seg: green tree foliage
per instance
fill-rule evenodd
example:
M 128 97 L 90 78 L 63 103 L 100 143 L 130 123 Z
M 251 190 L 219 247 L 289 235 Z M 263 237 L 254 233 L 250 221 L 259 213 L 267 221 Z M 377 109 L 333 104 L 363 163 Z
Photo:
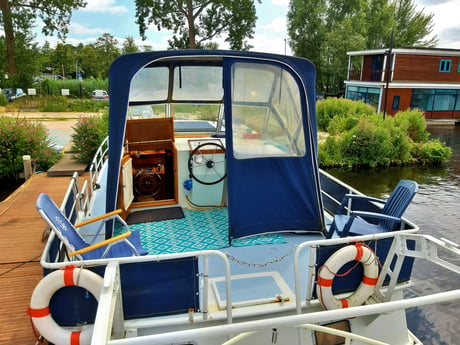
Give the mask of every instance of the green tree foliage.
M 5 0 L 0 0 L 0 22 L 3 26 L 3 30 L 5 35 L 5 51 L 8 73 L 13 76 L 17 74 L 16 47 L 18 42 L 16 42 L 18 33 L 26 36 L 37 18 L 40 18 L 43 22 L 42 32 L 46 35 L 50 35 L 57 31 L 59 38 L 64 38 L 68 32 L 68 25 L 70 21 L 71 14 L 73 10 L 86 6 L 86 3 L 82 0 L 31 0 L 27 1 Z
M 390 46 L 392 34 L 394 32 L 394 47 L 433 47 L 436 42 L 436 37 L 426 38 L 431 34 L 433 27 L 433 14 L 426 14 L 421 10 L 417 10 L 413 0 L 291 0 L 288 13 L 288 32 L 290 39 L 290 45 L 295 55 L 309 58 L 315 65 L 317 69 L 317 82 L 319 91 L 326 92 L 339 92 L 343 87 L 343 82 L 346 78 L 348 60 L 346 51 L 386 48 Z
M 449 160 L 451 153 L 451 149 L 443 144 L 438 140 L 430 140 L 423 113 L 415 110 L 399 112 L 394 116 L 383 120 L 382 116 L 376 114 L 371 108 L 361 102 L 331 98 L 317 103 L 318 123 L 323 122 L 322 126 L 327 128 L 328 136 L 319 144 L 319 160 L 322 167 L 344 166 L 349 167 L 361 166 L 370 167 L 409 164 L 426 164 L 437 165 Z
M 120 55 L 120 51 L 118 47 L 117 48 L 118 43 L 117 39 L 108 33 L 105 33 L 96 40 L 95 46 L 97 53 L 98 62 L 97 60 L 98 68 L 97 67 L 98 72 L 97 78 L 107 78 L 110 66 L 114 59 Z
M 135 53 L 139 51 L 139 49 L 135 43 L 134 39 L 132 36 L 128 36 L 123 43 L 122 50 L 122 54 L 124 54 Z
M 159 30 L 164 29 L 173 31 L 174 35 L 169 42 L 170 48 L 203 48 L 216 37 L 227 34 L 225 41 L 229 43 L 231 49 L 243 50 L 251 48 L 245 39 L 253 37 L 256 20 L 256 12 L 254 0 L 243 0 L 239 1 L 227 0 L 217 0 L 213 1 L 203 0 L 136 0 L 136 16 L 140 34 L 145 40 L 145 33 L 149 25 L 153 23 Z

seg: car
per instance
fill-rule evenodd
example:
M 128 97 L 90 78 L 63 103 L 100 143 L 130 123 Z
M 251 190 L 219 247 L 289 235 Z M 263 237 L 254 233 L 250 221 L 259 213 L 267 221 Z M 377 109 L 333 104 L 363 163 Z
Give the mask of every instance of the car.
M 148 118 L 159 117 L 154 112 L 151 106 L 150 105 L 144 106 L 146 105 L 142 105 L 140 106 L 130 106 L 128 109 L 128 118 L 131 119 L 139 119 Z
M 91 98 L 95 100 L 108 100 L 109 98 L 109 97 L 108 93 L 104 90 L 94 90 L 91 94 Z
M 14 99 L 19 98 L 27 95 L 26 94 L 21 88 L 6 88 L 2 90 L 2 91 L 7 99 L 8 99 L 11 103 Z

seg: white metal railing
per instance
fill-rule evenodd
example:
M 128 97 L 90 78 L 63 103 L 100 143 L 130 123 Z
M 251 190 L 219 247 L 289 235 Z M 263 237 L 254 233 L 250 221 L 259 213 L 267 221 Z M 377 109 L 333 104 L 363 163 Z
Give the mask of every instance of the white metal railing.
M 378 302 L 389 302 L 395 289 L 404 258 L 408 257 L 424 259 L 460 275 L 460 266 L 450 261 L 450 262 L 439 256 L 442 251 L 446 255 L 453 255 L 460 259 L 460 250 L 457 245 L 447 240 L 441 240 L 429 235 L 416 234 L 414 229 L 394 232 L 377 234 L 372 235 L 358 236 L 351 238 L 342 238 L 304 242 L 298 246 L 294 255 L 295 292 L 296 296 L 296 310 L 299 315 L 302 311 L 301 290 L 300 277 L 300 253 L 308 247 L 310 251 L 308 274 L 306 289 L 306 306 L 310 305 L 312 298 L 314 281 L 315 281 L 315 264 L 316 249 L 320 246 L 325 246 L 350 243 L 372 241 L 393 237 L 393 242 L 386 259 L 382 267 L 374 292 L 374 299 Z M 387 285 L 385 295 L 382 289 L 385 279 L 388 275 L 391 278 Z M 413 250 L 407 245 L 409 241 L 415 242 L 415 246 Z M 396 254 L 397 258 L 393 268 L 390 268 Z
M 101 143 L 96 152 L 93 159 L 89 169 L 90 176 L 90 180 L 91 192 L 96 188 L 97 178 L 98 180 L 98 175 L 107 157 L 109 146 L 109 137 L 107 136 Z
M 94 326 L 94 330 L 91 342 L 91 345 L 111 344 L 132 344 L 136 343 L 143 344 L 151 344 L 149 340 L 141 339 L 144 337 L 129 338 L 127 342 L 123 339 L 125 331 L 121 298 L 121 286 L 119 269 L 119 265 L 117 261 L 112 261 L 107 266 L 99 300 L 99 305 Z M 335 335 L 345 338 L 345 344 L 350 345 L 352 340 L 360 341 L 365 344 L 374 345 L 389 345 L 389 344 L 356 334 L 315 324 L 297 324 L 287 326 L 302 329 L 306 329 Z M 257 331 L 243 331 L 222 344 L 223 345 L 232 345 L 259 332 Z M 273 330 L 273 324 L 279 324 L 272 319 L 271 329 Z M 209 327 L 205 329 L 208 335 Z M 275 339 L 277 331 L 274 331 Z M 172 340 L 164 340 L 169 343 Z M 214 330 L 215 326 L 210 328 Z M 157 343 L 162 343 L 162 340 Z
M 301 327 L 304 325 L 331 322 L 331 320 L 340 320 L 369 315 L 388 313 L 398 310 L 402 310 L 436 303 L 440 303 L 460 299 L 460 288 L 452 291 L 437 293 L 428 296 L 416 297 L 404 300 L 400 300 L 383 303 L 366 305 L 341 309 L 327 310 L 297 315 L 274 317 L 251 321 L 199 328 L 180 330 L 122 339 L 113 339 L 104 344 L 111 345 L 155 345 L 187 342 L 191 339 L 204 338 L 212 338 L 249 332 L 255 332 L 268 329 L 272 329 L 275 324 L 277 328 L 290 327 Z
M 118 276 L 113 272 L 117 270 L 118 263 L 112 262 L 109 266 L 105 277 L 103 295 L 100 299 L 96 320 L 94 336 L 92 344 L 122 345 L 179 343 L 194 339 L 207 337 L 211 338 L 235 335 L 223 344 L 227 345 L 236 344 L 241 340 L 245 339 L 261 331 L 273 330 L 273 324 L 278 328 L 289 328 L 306 329 L 333 334 L 344 337 L 347 345 L 353 340 L 369 344 L 385 344 L 367 337 L 359 337 L 358 335 L 331 329 L 317 324 L 368 315 L 387 313 L 410 308 L 460 299 L 460 289 L 400 300 L 379 302 L 366 305 L 334 310 L 326 310 L 280 317 L 275 316 L 257 320 L 201 328 L 178 330 L 123 339 L 110 333 L 111 327 L 125 327 L 117 321 L 112 323 L 105 314 L 110 310 L 115 308 L 112 304 L 119 298 L 115 295 L 119 289 L 112 288 L 115 284 L 119 284 Z M 395 243 L 387 261 L 391 261 L 392 254 L 407 257 L 422 258 L 439 265 L 455 273 L 460 274 L 460 266 L 448 262 L 439 256 L 440 251 L 446 251 L 446 255 L 460 257 L 460 250 L 449 241 L 440 240 L 428 235 L 411 234 L 407 232 L 395 234 Z M 316 247 L 330 242 L 341 243 L 343 239 L 306 242 L 304 246 Z M 415 248 L 411 249 L 406 245 L 407 241 L 415 241 Z M 368 236 L 361 236 L 358 240 L 368 240 L 363 238 Z M 296 254 L 297 258 L 302 248 Z M 382 239 L 386 236 L 377 236 Z

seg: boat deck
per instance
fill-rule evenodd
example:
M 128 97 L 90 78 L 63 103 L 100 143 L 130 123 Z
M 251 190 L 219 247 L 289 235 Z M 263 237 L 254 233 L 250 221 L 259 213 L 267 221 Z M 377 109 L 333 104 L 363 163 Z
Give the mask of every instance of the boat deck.
M 39 262 L 44 247 L 43 232 L 36 229 L 45 229 L 46 224 L 35 208 L 35 201 L 40 193 L 45 192 L 58 202 L 62 200 L 69 182 L 69 177 L 48 177 L 46 173 L 41 173 L 33 176 L 10 196 L 0 204 L 0 229 L 2 236 L 0 243 L 0 293 L 0 323 L 2 331 L 0 333 L 0 344 L 35 344 L 36 341 L 27 312 L 33 289 L 43 276 L 42 269 Z M 85 175 L 80 178 L 84 179 Z

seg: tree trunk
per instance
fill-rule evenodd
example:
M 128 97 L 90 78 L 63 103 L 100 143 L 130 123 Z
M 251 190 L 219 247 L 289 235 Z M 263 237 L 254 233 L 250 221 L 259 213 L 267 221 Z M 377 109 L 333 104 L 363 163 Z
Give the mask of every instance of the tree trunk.
M 192 49 L 196 49 L 196 36 L 194 24 L 193 5 L 193 4 L 192 0 L 187 0 L 187 18 L 189 34 L 189 40 L 190 46 L 188 46 Z
M 16 75 L 17 71 L 16 65 L 15 38 L 12 19 L 11 12 L 8 0 L 0 0 L 0 9 L 2 12 L 3 21 L 5 37 L 5 41 L 7 62 L 8 70 L 7 70 L 9 75 Z

